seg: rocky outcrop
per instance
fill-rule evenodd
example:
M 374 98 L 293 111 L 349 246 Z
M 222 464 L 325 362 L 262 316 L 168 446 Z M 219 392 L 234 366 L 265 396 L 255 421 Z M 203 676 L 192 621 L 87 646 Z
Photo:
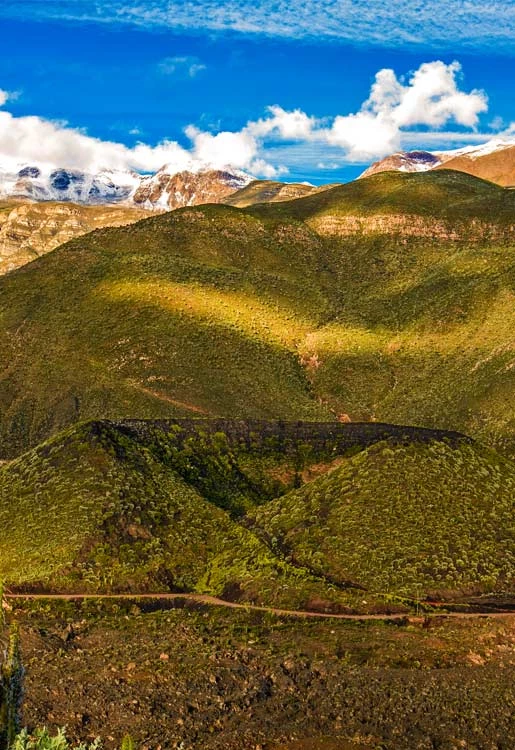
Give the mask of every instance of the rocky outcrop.
M 367 236 L 375 234 L 416 238 L 433 239 L 440 241 L 485 241 L 490 240 L 503 241 L 511 239 L 515 230 L 515 225 L 500 225 L 492 224 L 475 219 L 465 222 L 449 221 L 408 214 L 343 215 L 333 215 L 327 214 L 307 219 L 306 223 L 320 235 L 334 237 L 358 236 L 363 235 Z
M 220 203 L 228 196 L 246 186 L 251 179 L 243 173 L 230 171 L 216 170 L 211 170 L 195 173 L 184 171 L 174 174 L 163 168 L 154 175 L 142 178 L 140 185 L 132 196 L 132 201 L 135 205 L 149 209 L 160 208 L 164 210 L 209 203 Z
M 65 203 L 46 203 L 8 202 L 0 205 L 0 275 L 7 273 L 54 249 L 65 242 L 98 228 L 125 225 L 136 221 L 149 214 L 143 211 L 119 207 L 88 207 Z

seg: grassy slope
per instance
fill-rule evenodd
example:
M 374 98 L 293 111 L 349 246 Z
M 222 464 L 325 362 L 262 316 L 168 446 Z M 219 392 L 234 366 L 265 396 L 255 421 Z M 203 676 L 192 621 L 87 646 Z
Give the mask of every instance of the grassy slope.
M 229 207 L 212 206 L 180 211 L 147 220 L 122 230 L 105 230 L 75 241 L 0 281 L 0 349 L 2 353 L 0 395 L 4 441 L 13 452 L 44 437 L 53 428 L 61 427 L 79 418 L 159 417 L 198 414 L 211 415 L 315 418 L 329 414 L 315 402 L 296 351 L 295 338 L 309 330 L 326 306 L 324 294 L 316 285 L 304 291 L 301 278 L 321 265 L 320 240 L 303 226 L 300 237 L 269 231 L 257 220 Z
M 455 221 L 474 219 L 481 219 L 513 223 L 515 207 L 515 196 L 512 192 L 490 182 L 455 171 L 442 169 L 438 172 L 409 173 L 387 172 L 334 187 L 294 201 L 258 205 L 250 208 L 249 212 L 258 216 L 282 217 L 287 216 L 305 220 L 329 213 L 343 215 L 357 213 L 365 216 L 380 213 L 401 213 L 449 219 Z
M 344 597 L 308 573 L 281 560 L 251 532 L 232 519 L 226 511 L 203 496 L 174 469 L 174 461 L 183 475 L 186 461 L 194 469 L 195 459 L 191 452 L 174 452 L 174 440 L 170 441 L 167 457 L 154 443 L 147 447 L 107 423 L 87 423 L 71 429 L 32 450 L 0 469 L 0 575 L 8 584 L 50 587 L 54 590 L 195 591 L 301 608 L 315 596 L 330 601 L 344 601 Z M 211 471 L 216 478 L 214 463 L 228 457 L 223 451 L 208 448 L 196 469 Z
M 245 187 L 230 195 L 223 200 L 224 204 L 242 208 L 253 205 L 257 203 L 270 202 L 274 202 L 298 198 L 327 189 L 329 186 L 323 186 L 319 188 L 300 183 L 285 183 L 268 180 L 256 180 Z
M 251 527 L 262 530 L 263 537 L 289 559 L 337 582 L 351 581 L 364 585 L 369 591 L 415 596 L 429 593 L 461 590 L 465 592 L 500 590 L 515 585 L 515 530 L 512 523 L 515 506 L 515 464 L 476 444 L 451 446 L 442 441 L 429 444 L 393 445 L 383 441 L 367 449 L 336 470 L 252 512 L 250 518 Z
M 239 211 L 222 205 L 188 209 L 146 220 L 127 228 L 97 232 L 67 245 L 0 281 L 0 370 L 1 452 L 13 455 L 75 419 L 206 415 L 318 419 L 346 413 L 354 420 L 369 419 L 458 429 L 479 437 L 515 455 L 515 358 L 513 339 L 515 320 L 515 247 L 505 242 L 431 240 L 388 235 L 321 238 L 303 222 L 327 213 L 414 213 L 468 227 L 473 219 L 505 228 L 514 218 L 515 193 L 465 175 L 445 171 L 418 175 L 382 174 L 298 200 Z
M 390 595 L 412 597 L 427 591 L 501 591 L 513 583 L 515 571 L 513 516 L 515 485 L 515 465 L 488 449 L 465 442 L 394 443 L 382 441 L 353 456 L 324 447 L 333 460 L 320 464 L 324 451 L 310 451 L 308 445 L 299 444 L 299 451 L 284 452 L 277 443 L 255 449 L 228 442 L 224 434 L 200 432 L 184 439 L 174 427 L 137 434 L 121 424 L 94 422 L 75 426 L 0 468 L 0 576 L 10 584 L 28 584 L 62 590 L 174 590 L 195 591 L 296 608 L 337 605 L 356 606 L 365 597 L 370 606 Z M 294 467 L 307 483 L 294 491 Z
M 253 214 L 266 217 L 291 215 L 309 221 L 325 215 L 406 213 L 448 222 L 450 227 L 464 227 L 464 240 L 455 242 L 382 235 L 328 241 L 333 262 L 335 286 L 341 290 L 334 319 L 305 338 L 302 349 L 304 359 L 316 363 L 310 370 L 310 378 L 317 395 L 336 412 L 345 412 L 353 419 L 379 419 L 461 429 L 499 447 L 515 457 L 515 418 L 513 395 L 515 391 L 515 349 L 512 332 L 515 326 L 515 243 L 468 239 L 468 225 L 491 220 L 496 227 L 513 227 L 515 216 L 515 193 L 457 172 L 412 174 L 388 173 L 357 181 L 302 200 L 250 209 Z

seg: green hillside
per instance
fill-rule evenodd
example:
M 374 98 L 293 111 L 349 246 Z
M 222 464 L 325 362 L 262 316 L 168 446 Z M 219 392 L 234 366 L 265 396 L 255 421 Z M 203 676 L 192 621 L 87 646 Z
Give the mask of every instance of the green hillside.
M 295 199 L 325 190 L 334 186 L 326 185 L 318 187 L 303 183 L 287 183 L 269 180 L 255 180 L 245 187 L 226 197 L 223 201 L 224 204 L 242 208 L 253 205 L 257 203 L 270 202 L 277 202 Z
M 464 174 L 443 171 L 426 174 L 385 173 L 294 201 L 242 210 L 220 205 L 189 208 L 144 220 L 129 227 L 97 231 L 67 244 L 0 280 L 0 457 L 14 456 L 77 420 L 196 416 L 253 418 L 374 420 L 461 430 L 515 456 L 515 347 L 515 247 L 508 232 L 515 219 L 515 193 Z M 405 217 L 407 225 L 372 224 L 373 231 L 329 236 L 314 231 L 322 214 L 360 214 L 366 226 L 367 216 L 383 216 L 390 210 Z M 402 235 L 416 210 L 424 216 L 424 236 Z M 445 220 L 450 232 L 427 234 L 436 221 Z
M 69 429 L 0 468 L 0 576 L 8 585 L 62 591 L 187 591 L 295 609 L 376 608 L 427 595 L 455 597 L 486 592 L 507 592 L 513 587 L 515 571 L 513 515 L 515 498 L 515 464 L 457 434 L 442 435 L 378 425 L 375 434 L 357 425 L 306 424 L 218 422 L 183 422 L 88 422 Z M 381 440 L 382 433 L 393 435 L 388 441 Z
M 429 595 L 443 597 L 450 592 L 477 593 L 515 589 L 515 529 L 513 525 L 515 506 L 515 464 L 480 446 L 462 443 L 454 446 L 441 442 L 394 445 L 382 442 L 368 448 L 337 469 L 286 495 L 250 513 L 250 528 L 261 530 L 262 538 L 289 560 L 337 583 L 352 581 L 370 591 L 417 597 Z
M 384 172 L 341 185 L 290 202 L 265 203 L 250 209 L 254 215 L 276 217 L 290 217 L 305 220 L 326 214 L 344 215 L 357 212 L 363 216 L 379 213 L 404 213 L 465 222 L 471 219 L 501 222 L 513 225 L 515 206 L 515 193 L 478 177 L 471 179 L 469 175 L 458 171 L 442 169 L 437 172 L 408 173 L 394 172 Z
M 9 585 L 65 591 L 189 591 L 293 607 L 306 607 L 314 597 L 326 604 L 345 603 L 345 595 L 299 567 L 293 567 L 278 557 L 251 532 L 234 520 L 219 504 L 223 490 L 216 481 L 224 464 L 226 468 L 226 496 L 239 489 L 240 498 L 251 477 L 257 490 L 256 470 L 246 476 L 235 455 L 224 448 L 223 434 L 207 442 L 200 436 L 179 448 L 174 432 L 168 437 L 155 433 L 146 445 L 110 423 L 93 422 L 74 427 L 0 468 L 0 577 Z M 202 496 L 195 485 L 207 494 Z

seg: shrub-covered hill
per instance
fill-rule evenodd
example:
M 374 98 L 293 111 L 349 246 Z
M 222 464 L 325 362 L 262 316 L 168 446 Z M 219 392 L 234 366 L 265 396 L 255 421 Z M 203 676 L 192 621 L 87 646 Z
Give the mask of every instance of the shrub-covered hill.
M 367 217 L 380 214 L 393 215 L 417 216 L 448 221 L 466 234 L 466 223 L 478 224 L 483 221 L 489 224 L 494 222 L 513 229 L 515 208 L 515 195 L 512 190 L 503 188 L 493 183 L 453 170 L 444 169 L 437 172 L 409 173 L 385 172 L 367 178 L 336 186 L 290 201 L 277 203 L 267 202 L 248 209 L 254 215 L 276 217 L 288 216 L 308 222 L 324 216 L 338 216 L 357 215 Z
M 250 418 L 376 420 L 461 430 L 515 455 L 515 353 L 512 340 L 515 326 L 515 244 L 510 244 L 509 221 L 514 222 L 513 193 L 467 175 L 442 172 L 416 175 L 382 174 L 292 202 L 241 210 L 225 206 L 192 207 L 142 221 L 129 227 L 97 231 L 69 243 L 0 280 L 0 458 L 13 456 L 79 419 L 165 418 L 195 415 Z M 324 234 L 324 226 L 310 221 L 326 202 L 364 218 L 376 206 L 379 218 L 370 231 L 348 232 Z M 412 234 L 414 208 L 426 211 L 424 233 Z M 388 203 L 403 220 L 390 226 L 384 219 Z M 453 231 L 438 229 L 442 214 Z
M 265 428 L 249 442 L 239 439 L 241 423 L 227 423 L 225 431 L 208 430 L 202 421 L 198 430 L 186 423 L 143 425 L 91 421 L 71 428 L 0 468 L 0 576 L 10 585 L 66 591 L 190 591 L 291 608 L 375 606 L 389 597 L 417 597 L 437 591 L 456 592 L 506 591 L 512 582 L 515 568 L 514 510 L 515 466 L 493 452 L 456 435 L 431 437 L 426 433 L 392 431 L 393 439 L 373 443 L 358 453 L 360 446 L 345 438 L 344 429 L 355 430 L 356 426 L 340 425 L 340 434 L 327 434 L 327 425 L 319 425 L 311 441 L 283 438 Z
M 334 185 L 324 185 L 320 187 L 316 187 L 303 183 L 284 183 L 276 181 L 266 180 L 257 180 L 252 182 L 247 186 L 224 198 L 223 203 L 227 205 L 231 205 L 240 208 L 244 208 L 259 203 L 278 202 L 300 198 L 334 187 Z
M 249 513 L 249 524 L 274 549 L 295 565 L 300 565 L 335 582 L 352 581 L 371 591 L 418 597 L 430 595 L 441 597 L 459 591 L 464 593 L 515 590 L 515 464 L 483 446 L 462 442 L 452 445 L 444 441 L 393 445 L 387 441 L 369 447 L 335 470 L 288 494 Z
M 239 490 L 240 498 L 252 475 L 256 492 L 259 470 L 253 474 L 249 465 L 239 467 L 236 455 L 227 448 L 222 435 L 179 443 L 174 434 L 149 437 L 146 445 L 110 423 L 93 422 L 79 425 L 38 446 L 0 469 L 0 577 L 9 585 L 56 591 L 184 591 L 205 593 L 290 607 L 306 607 L 313 598 L 326 603 L 345 603 L 345 594 L 299 567 L 291 566 L 273 553 L 261 540 L 231 517 L 219 504 Z M 224 489 L 215 485 L 225 463 L 227 476 Z

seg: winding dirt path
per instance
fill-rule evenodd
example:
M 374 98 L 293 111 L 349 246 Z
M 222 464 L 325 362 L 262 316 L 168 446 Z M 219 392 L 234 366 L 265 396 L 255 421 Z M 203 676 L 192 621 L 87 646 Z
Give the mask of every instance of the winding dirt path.
M 232 602 L 208 595 L 184 593 L 97 594 L 93 593 L 89 594 L 79 593 L 75 594 L 11 593 L 7 592 L 3 594 L 5 600 L 63 600 L 67 601 L 103 599 L 108 600 L 158 600 L 162 601 L 185 600 L 211 606 L 219 606 L 227 608 L 267 612 L 275 615 L 308 618 L 350 620 L 364 621 L 369 620 L 399 620 L 407 618 L 411 621 L 422 621 L 427 617 L 453 618 L 459 619 L 515 617 L 515 611 L 495 612 L 443 612 L 434 611 L 421 614 L 404 613 L 386 614 L 337 614 L 298 610 L 291 610 L 257 605 Z

